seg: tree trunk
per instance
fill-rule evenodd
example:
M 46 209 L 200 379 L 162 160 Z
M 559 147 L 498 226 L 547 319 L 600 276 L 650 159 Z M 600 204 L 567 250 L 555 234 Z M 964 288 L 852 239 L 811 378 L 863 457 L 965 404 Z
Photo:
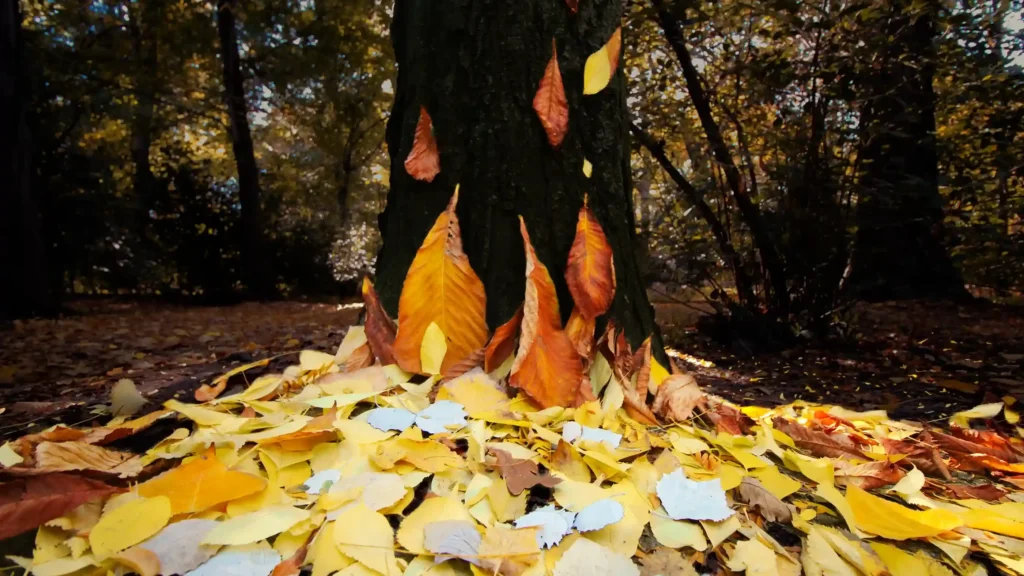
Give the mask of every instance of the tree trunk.
M 4 279 L 0 284 L 0 321 L 56 312 L 56 294 L 50 289 L 45 248 L 41 233 L 41 220 L 32 184 L 32 142 L 27 116 L 30 100 L 24 60 L 25 55 L 21 29 L 21 17 L 17 0 L 2 0 L 0 11 L 0 136 L 2 140 L 0 178 L 0 233 L 0 266 Z
M 236 0 L 218 0 L 217 11 L 217 23 L 223 69 L 223 80 L 226 93 L 225 98 L 229 114 L 233 152 L 235 157 L 238 175 L 242 235 L 241 256 L 243 269 L 242 274 L 248 290 L 257 297 L 268 297 L 272 294 L 273 280 L 264 247 L 263 222 L 260 199 L 259 173 L 254 154 L 254 150 L 247 115 L 247 107 L 243 77 L 241 71 L 234 12 L 236 8 Z
M 636 265 L 633 247 L 635 235 L 630 168 L 629 126 L 625 80 L 620 69 L 607 87 L 596 95 L 582 96 L 585 58 L 605 44 L 620 24 L 620 1 L 600 0 L 579 4 L 579 14 L 572 14 L 564 2 L 548 0 L 491 1 L 485 0 L 399 0 L 395 6 L 392 35 L 399 70 L 395 101 L 386 136 L 392 163 L 390 191 L 386 208 L 378 219 L 384 244 L 377 260 L 377 289 L 386 308 L 394 315 L 406 272 L 428 229 L 446 206 L 457 184 L 461 185 L 458 209 L 465 251 L 487 290 L 487 321 L 492 330 L 510 318 L 525 298 L 525 256 L 517 217 L 522 214 L 540 260 L 548 267 L 557 288 L 563 322 L 574 307 L 563 276 L 580 208 L 585 194 L 613 249 L 617 286 L 609 318 L 624 329 L 634 346 L 653 333 L 658 340 L 652 309 Z M 558 62 L 570 111 L 568 131 L 559 148 L 551 147 L 531 103 L 552 53 L 552 37 L 557 45 Z M 417 181 L 406 173 L 403 164 L 412 147 L 420 106 L 429 111 L 440 151 L 441 173 L 430 183 Z M 584 157 L 594 164 L 590 180 L 581 171 Z
M 150 0 L 144 0 L 140 7 L 140 1 L 133 2 L 134 8 L 130 13 L 129 29 L 137 62 L 135 89 L 136 104 L 133 112 L 131 153 L 134 165 L 133 186 L 136 204 L 136 226 L 140 241 L 146 237 L 149 226 L 149 213 L 153 206 L 153 189 L 155 182 L 150 163 L 150 149 L 152 138 L 154 110 L 154 93 L 158 83 L 157 79 L 158 71 L 157 35 L 159 31 L 157 2 Z
M 877 72 L 866 79 L 865 93 L 866 101 L 861 123 L 862 139 L 860 183 L 856 217 L 858 224 L 850 274 L 846 287 L 857 297 L 877 300 L 922 297 L 965 297 L 964 284 L 943 245 L 943 209 L 938 187 L 938 169 L 933 79 L 935 68 L 935 18 L 940 8 L 937 2 L 931 1 L 920 7 L 901 0 L 893 0 Z

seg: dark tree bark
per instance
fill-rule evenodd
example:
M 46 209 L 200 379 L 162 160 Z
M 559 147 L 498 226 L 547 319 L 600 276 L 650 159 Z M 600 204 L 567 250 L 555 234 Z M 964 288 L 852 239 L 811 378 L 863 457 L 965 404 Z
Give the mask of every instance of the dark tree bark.
M 708 140 L 713 157 L 723 170 L 734 199 L 745 223 L 749 227 L 766 276 L 765 287 L 770 308 L 774 313 L 785 316 L 789 310 L 789 297 L 784 265 L 783 261 L 756 204 L 754 203 L 743 182 L 743 178 L 722 135 L 718 124 L 712 115 L 711 104 L 685 42 L 680 23 L 666 0 L 651 0 L 657 12 L 657 19 L 665 34 L 666 39 L 680 62 L 688 91 Z
M 150 149 L 152 141 L 154 110 L 155 112 L 154 93 L 158 85 L 158 36 L 160 27 L 158 21 L 158 2 L 151 0 L 136 1 L 131 6 L 129 28 L 137 65 L 134 95 L 137 102 L 133 111 L 131 153 L 134 165 L 133 186 L 136 204 L 136 225 L 140 240 L 146 237 L 149 221 L 149 212 L 152 207 L 155 182 L 150 163 Z
M 229 115 L 233 151 L 237 165 L 241 216 L 242 240 L 241 250 L 243 274 L 248 290 L 257 297 L 268 297 L 272 294 L 273 280 L 264 247 L 262 210 L 260 200 L 259 170 L 255 160 L 253 144 L 247 116 L 247 105 L 238 49 L 235 12 L 236 0 L 217 0 L 217 25 L 220 45 L 226 103 Z
M 428 229 L 445 208 L 457 184 L 461 185 L 458 209 L 465 251 L 487 290 L 487 322 L 492 329 L 509 319 L 524 300 L 525 257 L 517 217 L 522 214 L 540 260 L 546 265 L 555 281 L 564 322 L 573 306 L 563 275 L 585 193 L 613 248 L 618 286 L 609 315 L 635 346 L 657 330 L 633 251 L 635 233 L 631 190 L 629 132 L 625 80 L 620 70 L 601 93 L 582 96 L 585 58 L 606 43 L 620 23 L 620 1 L 598 0 L 581 4 L 574 16 L 564 2 L 551 0 L 488 1 L 484 0 L 397 0 L 391 32 L 399 68 L 394 108 L 387 127 L 387 141 L 392 162 L 391 185 L 386 209 L 378 219 L 384 244 L 377 260 L 377 288 L 388 311 L 394 315 L 407 270 Z M 570 110 L 568 132 L 559 149 L 552 148 L 531 104 L 551 54 L 553 37 L 557 45 L 558 61 Z M 441 172 L 430 184 L 415 180 L 404 171 L 403 162 L 411 150 L 421 104 L 429 110 L 440 150 Z M 584 157 L 594 164 L 590 180 L 581 173 Z
M 938 3 L 930 0 L 910 14 L 911 2 L 892 0 L 884 43 L 880 44 L 879 64 L 864 86 L 866 100 L 861 122 L 861 167 L 856 218 L 858 226 L 846 289 L 858 297 L 877 300 L 922 297 L 965 297 L 967 292 L 943 244 L 943 209 L 938 187 L 938 168 L 933 80 L 935 69 L 935 18 L 939 9 Z
M 21 28 L 21 17 L 17 0 L 1 0 L 0 5 L 0 143 L 0 258 L 0 268 L 3 272 L 3 279 L 0 283 L 0 321 L 56 312 L 56 294 L 51 289 L 47 272 L 46 252 L 41 233 L 41 219 L 33 185 L 33 144 L 27 116 L 30 100 L 25 65 L 25 54 Z

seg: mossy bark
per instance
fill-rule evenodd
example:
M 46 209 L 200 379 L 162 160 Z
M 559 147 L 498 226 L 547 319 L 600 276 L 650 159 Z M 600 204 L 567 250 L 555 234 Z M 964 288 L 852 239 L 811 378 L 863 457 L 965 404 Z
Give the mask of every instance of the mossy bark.
M 574 307 L 563 276 L 581 204 L 585 194 L 613 249 L 617 279 L 616 297 L 608 314 L 635 346 L 657 330 L 636 261 L 625 78 L 620 68 L 607 88 L 595 95 L 583 96 L 583 74 L 586 57 L 604 46 L 620 23 L 620 1 L 596 0 L 580 3 L 578 14 L 573 14 L 563 0 L 447 0 L 397 0 L 391 33 L 399 69 L 395 102 L 386 135 L 392 163 L 391 184 L 386 210 L 378 218 L 384 244 L 377 260 L 377 289 L 386 308 L 394 316 L 407 270 L 426 233 L 449 200 L 457 184 L 461 186 L 458 211 L 466 254 L 487 288 L 487 322 L 492 329 L 509 319 L 524 299 L 525 256 L 517 216 L 523 216 L 538 255 L 556 283 L 563 321 Z M 557 149 L 551 146 L 531 104 L 552 52 L 552 37 L 557 45 L 558 61 L 570 110 L 568 134 Z M 412 147 L 421 105 L 430 113 L 441 156 L 441 172 L 431 183 L 417 181 L 407 174 L 403 164 Z M 582 174 L 584 157 L 594 165 L 591 179 Z

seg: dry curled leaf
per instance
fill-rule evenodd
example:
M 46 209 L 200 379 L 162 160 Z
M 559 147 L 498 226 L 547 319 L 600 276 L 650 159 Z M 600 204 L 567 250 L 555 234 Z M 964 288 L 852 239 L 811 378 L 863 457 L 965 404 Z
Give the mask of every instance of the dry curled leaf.
M 641 559 L 640 576 L 698 576 L 697 571 L 693 568 L 693 564 L 681 552 L 665 547 L 658 547 L 654 552 Z
M 862 460 L 870 460 L 861 451 L 848 445 L 831 438 L 828 434 L 817 430 L 812 430 L 786 418 L 776 417 L 773 421 L 774 427 L 792 438 L 797 447 L 806 450 L 815 456 L 834 458 L 856 458 Z
M 569 255 L 565 275 L 569 290 L 580 313 L 585 319 L 594 319 L 606 312 L 610 306 L 615 292 L 616 282 L 612 250 L 601 226 L 585 201 L 584 205 L 580 208 L 575 237 Z
M 924 473 L 934 477 L 941 477 L 947 481 L 951 481 L 952 477 L 947 466 L 936 448 L 922 442 L 918 443 L 882 438 L 880 442 L 888 456 L 903 455 L 907 457 L 899 461 L 900 465 L 906 468 L 911 467 L 916 467 Z M 928 437 L 927 433 L 922 436 L 921 440 L 925 441 Z
M 440 368 L 442 373 L 485 345 L 488 333 L 485 316 L 486 298 L 484 286 L 471 267 L 468 257 L 463 251 L 459 223 L 455 212 L 459 194 L 457 188 L 446 210 L 437 219 L 414 258 L 403 285 L 399 303 L 399 323 L 394 346 L 395 359 L 404 371 L 421 374 L 421 345 L 428 327 L 433 323 L 442 331 L 446 339 L 447 349 Z
M 460 362 L 450 367 L 443 375 L 443 379 L 446 381 L 454 379 L 482 366 L 485 358 L 485 348 L 478 348 Z
M 368 342 L 356 347 L 341 366 L 341 371 L 345 373 L 353 372 L 371 366 L 374 361 L 374 356 L 371 348 Z
M 35 448 L 36 470 L 48 472 L 87 470 L 118 475 L 122 477 L 130 477 L 137 476 L 143 468 L 140 458 L 132 454 L 115 451 L 82 442 L 42 442 Z
M 497 459 L 496 466 L 506 483 L 508 490 L 512 495 L 517 496 L 527 489 L 537 485 L 553 487 L 562 481 L 559 478 L 540 472 L 537 463 L 527 460 L 513 458 L 508 452 L 498 449 L 491 449 L 490 453 Z
M 972 485 L 960 484 L 949 484 L 943 487 L 956 498 L 963 499 L 974 499 L 988 501 L 998 501 L 1007 495 L 1007 491 L 993 484 Z
M 523 308 L 521 304 L 514 315 L 506 322 L 497 328 L 488 343 L 485 350 L 484 370 L 489 373 L 495 371 L 515 350 L 516 337 L 519 331 L 523 316 Z
M 704 402 L 704 395 L 693 377 L 687 374 L 673 374 L 666 378 L 657 389 L 652 407 L 654 412 L 671 421 L 683 421 L 690 418 L 695 408 Z
M 395 364 L 394 351 L 393 352 L 397 330 L 395 323 L 387 314 L 379 300 L 372 283 L 368 278 L 364 277 L 362 288 L 362 295 L 366 312 L 365 329 L 367 341 L 373 354 L 382 365 Z
M 554 39 L 552 39 L 552 55 L 546 67 L 533 101 L 533 107 L 547 135 L 548 140 L 551 146 L 556 148 L 560 146 L 568 130 L 569 112 L 562 79 L 557 59 L 557 52 Z
M 568 336 L 562 329 L 557 296 L 554 285 L 546 267 L 538 259 L 531 243 L 524 220 L 519 218 L 526 252 L 526 292 L 521 334 L 518 351 L 511 370 L 510 384 L 521 389 L 542 407 L 569 406 L 574 402 L 582 377 L 582 363 Z
M 792 513 L 788 506 L 764 487 L 758 480 L 752 477 L 744 477 L 736 490 L 737 499 L 746 503 L 756 510 L 768 521 L 788 523 L 792 521 Z
M 431 183 L 440 171 L 440 161 L 437 143 L 433 133 L 432 120 L 425 107 L 420 106 L 420 114 L 415 131 L 413 146 L 404 163 L 406 172 L 415 179 Z
M 853 465 L 840 460 L 835 462 L 835 476 L 837 480 L 846 484 L 851 484 L 865 490 L 871 490 L 896 483 L 906 474 L 897 464 L 887 461 L 879 461 Z
M 961 428 L 958 432 L 954 426 L 951 431 L 957 431 L 957 435 L 943 433 L 936 431 L 929 432 L 931 439 L 941 448 L 951 454 L 986 454 L 1010 463 L 1024 462 L 1024 456 L 1016 452 L 1006 440 L 994 434 L 984 436 L 980 434 L 971 434 Z
M 580 312 L 578 308 L 574 308 L 565 327 L 565 331 L 576 350 L 588 366 L 592 357 L 594 342 L 595 320 L 585 318 Z
M 14 480 L 0 484 L 0 516 L 3 520 L 0 524 L 0 541 L 35 528 L 49 521 L 59 517 L 87 502 L 104 498 L 119 490 L 96 480 L 67 474 L 54 473 Z

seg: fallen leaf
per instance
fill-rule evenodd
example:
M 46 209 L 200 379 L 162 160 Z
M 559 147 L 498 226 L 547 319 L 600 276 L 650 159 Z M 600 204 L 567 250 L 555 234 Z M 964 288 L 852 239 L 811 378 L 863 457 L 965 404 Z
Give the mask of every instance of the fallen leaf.
M 143 467 L 140 458 L 132 454 L 115 451 L 82 442 L 42 442 L 35 448 L 36 470 L 48 472 L 87 470 L 112 474 L 122 477 L 133 477 L 139 474 Z
M 400 546 L 414 554 L 425 554 L 430 553 L 425 547 L 425 528 L 428 524 L 451 520 L 473 522 L 472 516 L 458 500 L 446 497 L 428 498 L 402 521 L 397 533 L 397 539 Z
M 657 388 L 652 406 L 652 410 L 656 413 L 671 421 L 679 422 L 687 420 L 692 414 L 694 409 L 704 401 L 704 395 L 692 376 L 685 374 L 673 374 L 664 380 Z
M 271 576 L 299 576 L 301 569 L 305 562 L 307 551 L 308 540 L 307 543 L 303 545 L 288 558 L 283 560 L 274 567 Z
M 381 303 L 372 283 L 368 277 L 364 277 L 361 291 L 366 313 L 366 318 L 364 327 L 367 340 L 372 352 L 378 361 L 383 365 L 395 364 L 393 349 L 397 332 L 397 328 L 393 320 L 388 316 Z
M 858 487 L 850 485 L 846 493 L 846 500 L 852 510 L 858 528 L 870 533 L 894 540 L 902 540 L 913 538 L 933 537 L 963 525 L 963 521 L 954 513 L 941 509 L 934 509 L 922 511 L 912 510 L 901 505 L 872 495 Z
M 572 512 L 558 509 L 554 505 L 549 505 L 517 518 L 514 523 L 516 528 L 535 527 L 539 529 L 536 534 L 538 545 L 543 548 L 550 548 L 558 544 L 562 538 L 570 533 L 577 514 Z
M 455 432 L 466 425 L 466 413 L 463 406 L 455 402 L 444 400 L 438 400 L 425 409 L 416 414 L 415 424 L 423 431 L 430 435 L 446 432 Z
M 700 524 L 694 522 L 675 520 L 668 517 L 663 508 L 652 513 L 650 522 L 651 532 L 661 545 L 673 549 L 688 547 L 698 551 L 703 551 L 707 549 L 708 545 L 704 532 Z
M 809 452 L 815 456 L 834 458 L 856 458 L 862 460 L 870 460 L 862 451 L 833 439 L 826 433 L 808 428 L 786 418 L 774 418 L 773 423 L 774 428 L 786 434 L 795 442 L 796 446 Z
M 948 419 L 951 426 L 958 426 L 962 428 L 969 428 L 969 421 L 973 419 L 991 419 L 996 417 L 1003 410 L 1004 402 L 998 402 L 980 405 L 969 410 L 956 413 Z
M 577 309 L 585 320 L 592 320 L 605 313 L 610 306 L 615 293 L 616 283 L 612 250 L 600 224 L 588 206 L 586 199 L 579 212 L 574 241 L 570 249 L 565 275 L 567 284 Z M 593 332 L 591 328 L 591 340 Z
M 557 296 L 554 285 L 546 267 L 538 259 L 530 241 L 524 220 L 520 216 L 520 226 L 526 253 L 526 291 L 523 322 L 518 351 L 511 369 L 510 384 L 521 389 L 542 407 L 569 406 L 574 400 L 583 375 L 581 360 L 568 337 L 562 329 Z
M 663 506 L 671 518 L 677 520 L 701 520 L 722 521 L 733 515 L 734 511 L 729 508 L 721 484 L 721 480 L 717 478 L 704 482 L 692 481 L 684 476 L 682 469 L 677 469 L 659 479 L 657 486 L 657 495 Z
M 436 554 L 435 563 L 439 563 L 452 558 L 458 558 L 479 566 L 478 551 L 481 541 L 481 535 L 476 529 L 473 522 L 459 520 L 435 522 L 426 525 L 424 529 L 424 546 L 431 552 Z
M 557 59 L 557 52 L 554 38 L 552 41 L 552 55 L 546 67 L 533 101 L 533 107 L 546 133 L 550 145 L 555 148 L 560 146 L 568 130 L 569 114 L 568 104 L 565 94 L 561 75 Z
M 342 553 L 356 560 L 365 566 L 382 574 L 397 574 L 402 572 L 397 563 L 394 550 L 395 533 L 383 515 L 370 509 L 361 503 L 355 503 L 344 510 L 336 519 L 333 534 L 336 544 Z
M 132 500 L 121 506 L 103 514 L 96 525 L 90 530 L 88 540 L 93 553 L 98 560 L 102 560 L 143 541 L 156 534 L 166 526 L 172 515 L 171 504 L 167 497 L 160 496 L 153 498 L 141 498 Z
M 835 479 L 845 484 L 853 484 L 864 490 L 871 490 L 885 486 L 895 484 L 901 480 L 905 474 L 897 464 L 887 461 L 868 462 L 856 465 L 852 465 L 842 461 L 836 461 Z
M 791 523 L 792 519 L 792 514 L 789 507 L 762 485 L 757 479 L 750 477 L 744 477 L 741 483 L 736 489 L 737 499 L 746 503 L 757 510 L 766 519 L 773 522 Z
M 200 566 L 216 554 L 218 547 L 200 544 L 206 535 L 217 525 L 217 521 L 201 519 L 188 519 L 170 524 L 154 536 L 136 546 L 135 549 L 144 549 L 155 555 L 159 562 L 160 574 L 184 574 Z
M 135 546 L 119 553 L 113 556 L 113 560 L 129 568 L 131 572 L 143 576 L 157 576 L 160 572 L 160 559 L 152 552 L 146 549 Z
M 485 349 L 484 371 L 488 373 L 493 372 L 514 353 L 516 336 L 519 331 L 523 316 L 523 306 L 520 306 L 512 317 L 496 329 Z
M 367 417 L 366 422 L 371 426 L 381 431 L 403 431 L 414 425 L 416 418 L 416 413 L 402 408 L 377 408 L 367 412 Z
M 32 529 L 61 516 L 87 502 L 104 498 L 120 490 L 99 481 L 72 475 L 55 473 L 26 478 L 0 483 L 0 517 L 3 521 L 0 525 L 0 541 Z
M 641 559 L 640 576 L 699 576 L 694 568 L 692 562 L 688 561 L 682 554 L 669 548 L 660 547 L 652 553 Z
M 595 322 L 595 319 L 588 319 L 582 316 L 578 308 L 574 308 L 565 327 L 566 334 L 581 358 L 589 362 L 593 354 Z
M 282 560 L 279 553 L 271 549 L 233 549 L 229 548 L 222 551 L 198 568 L 186 574 L 185 576 L 270 576 L 273 570 Z
M 599 530 L 607 526 L 623 519 L 625 511 L 622 504 L 612 499 L 604 499 L 593 503 L 584 508 L 577 513 L 572 526 L 581 533 Z
M 428 327 L 433 323 L 442 331 L 446 339 L 446 352 L 439 374 L 487 343 L 487 327 L 485 319 L 486 297 L 483 284 L 471 268 L 468 258 L 463 251 L 459 224 L 455 212 L 458 199 L 457 188 L 447 208 L 437 219 L 414 258 L 404 282 L 399 304 L 399 325 L 393 351 L 400 367 L 408 372 L 421 373 L 421 346 Z
M 440 160 L 437 143 L 433 131 L 432 120 L 425 107 L 421 105 L 419 117 L 415 131 L 413 145 L 404 163 L 405 170 L 409 175 L 418 180 L 431 183 L 440 171 Z
M 730 570 L 737 571 L 745 571 L 747 576 L 779 576 L 776 560 L 776 556 L 773 550 L 756 539 L 751 539 L 737 543 L 728 564 Z
M 114 416 L 131 416 L 138 412 L 147 402 L 146 398 L 142 396 L 132 380 L 128 379 L 120 379 L 114 385 L 111 390 L 111 411 Z
M 285 505 L 270 505 L 250 513 L 239 515 L 220 523 L 207 534 L 201 543 L 209 545 L 243 545 L 250 544 L 281 533 L 302 521 L 307 520 L 310 516 L 310 511 Z
M 334 469 L 327 469 L 313 475 L 303 483 L 304 490 L 307 494 L 318 495 L 327 491 L 330 487 L 341 479 L 341 471 Z
M 482 367 L 484 362 L 485 348 L 478 348 L 460 362 L 452 365 L 443 375 L 443 380 L 448 381 L 452 380 L 472 371 Z
M 442 371 L 442 366 L 447 350 L 447 343 L 444 333 L 435 322 L 431 322 L 424 332 L 420 352 L 420 371 L 429 375 L 439 375 Z
M 907 442 L 885 438 L 879 440 L 888 456 L 902 455 L 907 456 L 898 463 L 904 466 L 912 466 L 921 471 L 930 475 L 943 478 L 948 481 L 952 481 L 952 476 L 937 449 L 925 444 L 912 444 Z
M 584 68 L 584 95 L 591 95 L 599 93 L 608 85 L 617 68 L 621 49 L 621 27 L 616 29 L 606 44 L 587 58 Z
M 577 538 L 555 565 L 552 576 L 639 576 L 640 572 L 637 566 L 626 556 L 585 538 Z
M 558 444 L 555 451 L 552 455 L 551 462 L 552 469 L 561 473 L 572 480 L 589 483 L 591 479 L 591 471 L 578 451 L 562 439 Z
M 168 496 L 173 515 L 203 511 L 215 505 L 247 496 L 263 490 L 267 483 L 264 479 L 247 473 L 229 470 L 216 456 L 211 449 L 207 454 L 201 455 L 178 467 L 139 485 L 138 490 L 139 495 L 146 498 L 154 498 L 160 496 Z
M 992 456 L 1007 463 L 1024 462 L 1024 456 L 1015 452 L 1006 441 L 998 442 L 991 437 L 985 441 L 976 435 L 972 439 L 962 438 L 936 431 L 930 431 L 927 437 L 948 453 L 955 455 L 972 454 L 983 454 Z
M 364 472 L 338 480 L 330 489 L 330 494 L 339 494 L 359 488 L 358 500 L 365 506 L 374 512 L 386 509 L 405 497 L 407 491 L 401 476 L 393 473 L 371 472 Z
M 547 474 L 541 474 L 537 464 L 533 461 L 513 458 L 507 451 L 492 448 L 490 451 L 497 460 L 496 466 L 507 485 L 508 491 L 513 495 L 519 495 L 525 490 L 537 485 L 553 487 L 562 481 L 558 478 Z
M 975 499 L 989 501 L 996 501 L 1001 499 L 1007 495 L 1007 491 L 993 484 L 974 485 L 956 484 L 949 484 L 943 487 L 954 495 L 955 498 L 966 499 Z
M 494 573 L 506 574 L 512 576 L 523 573 L 527 567 L 537 562 L 540 549 L 537 542 L 536 529 L 531 528 L 515 529 L 499 524 L 495 524 L 487 528 L 481 541 L 478 551 L 481 562 L 486 568 Z

